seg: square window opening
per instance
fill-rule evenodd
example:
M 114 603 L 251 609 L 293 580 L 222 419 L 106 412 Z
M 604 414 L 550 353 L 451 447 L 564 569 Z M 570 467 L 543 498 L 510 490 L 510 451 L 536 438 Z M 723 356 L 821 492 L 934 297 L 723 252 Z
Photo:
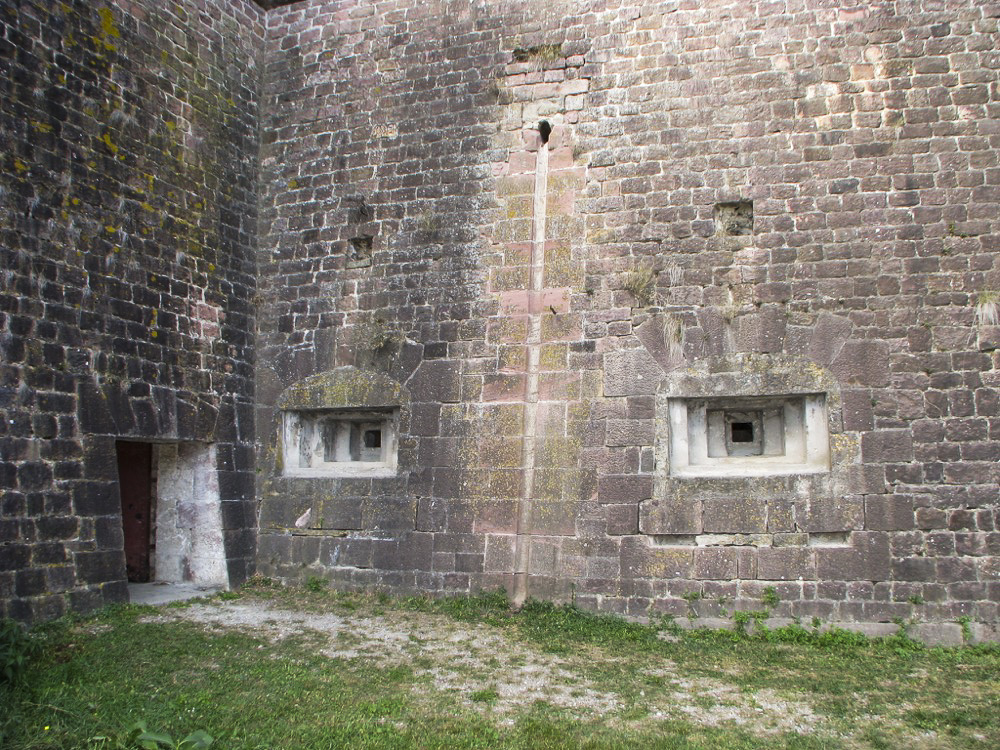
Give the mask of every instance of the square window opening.
M 348 269 L 368 267 L 372 265 L 373 245 L 374 236 L 365 235 L 350 239 L 350 246 L 346 264 Z
M 285 412 L 283 416 L 283 445 L 284 471 L 285 475 L 374 476 L 390 476 L 395 474 L 396 464 L 398 410 L 354 412 L 320 411 Z
M 717 234 L 724 236 L 748 236 L 753 234 L 754 220 L 752 201 L 729 202 L 717 203 L 713 210 L 713 216 L 715 221 Z
M 670 399 L 668 403 L 670 436 L 670 474 L 682 476 L 760 476 L 796 473 L 812 473 L 829 470 L 829 438 L 824 394 L 786 396 Z

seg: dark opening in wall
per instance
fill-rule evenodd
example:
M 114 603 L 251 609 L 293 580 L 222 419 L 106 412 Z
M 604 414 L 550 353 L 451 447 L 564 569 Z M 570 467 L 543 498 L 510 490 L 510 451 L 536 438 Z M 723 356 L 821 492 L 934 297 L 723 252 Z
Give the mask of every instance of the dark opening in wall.
M 551 124 L 547 121 L 544 120 L 539 123 L 538 127 L 541 143 L 545 145 L 548 141 L 552 130 Z
M 731 425 L 731 440 L 735 443 L 752 443 L 754 438 L 753 422 L 733 422 Z
M 372 258 L 373 240 L 373 236 L 362 236 L 350 239 L 350 248 L 347 263 L 347 268 L 358 268 L 371 266 Z
M 716 204 L 713 213 L 717 234 L 725 236 L 743 236 L 753 234 L 753 206 L 752 201 L 739 201 L 737 202 L 725 202 Z
M 370 410 L 354 412 L 308 410 L 285 412 L 283 419 L 283 462 L 285 475 L 314 476 L 389 476 L 395 473 L 397 444 L 396 411 Z
M 518 48 L 514 49 L 512 54 L 514 62 L 529 62 L 537 65 L 541 65 L 545 63 L 551 63 L 563 57 L 561 44 L 546 44 L 523 48 Z

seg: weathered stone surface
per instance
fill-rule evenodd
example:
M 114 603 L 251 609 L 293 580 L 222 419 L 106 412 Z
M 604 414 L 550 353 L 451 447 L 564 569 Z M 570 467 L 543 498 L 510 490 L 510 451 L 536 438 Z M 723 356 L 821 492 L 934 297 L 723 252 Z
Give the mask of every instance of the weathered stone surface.
M 808 354 L 812 360 L 825 366 L 832 364 L 850 336 L 853 326 L 849 318 L 828 313 L 824 313 L 819 316 L 810 338 L 808 350 Z
M 714 548 L 702 548 L 694 550 L 694 577 L 698 579 L 721 580 L 733 580 L 738 578 L 738 550 L 734 548 L 718 547 Z
M 222 457 L 253 443 L 253 411 L 245 411 L 231 434 L 200 418 L 224 404 L 250 403 L 252 396 L 254 257 L 256 246 L 258 108 L 261 76 L 254 59 L 263 39 L 263 11 L 247 2 L 210 2 L 203 5 L 141 2 L 127 14 L 118 3 L 102 8 L 86 2 L 32 3 L 1 18 L 6 73 L 0 86 L 0 127 L 6 146 L 0 188 L 0 230 L 4 235 L 2 261 L 8 275 L 0 290 L 0 333 L 3 349 L 0 383 L 0 449 L 6 457 L 13 441 L 34 440 L 37 449 L 16 458 L 18 490 L 49 497 L 56 521 L 55 498 L 72 496 L 72 510 L 82 521 L 46 525 L 44 556 L 74 560 L 75 580 L 64 567 L 21 587 L 0 609 L 46 617 L 61 614 L 66 603 L 84 609 L 126 597 L 114 439 L 216 441 Z M 240 450 L 227 469 L 251 475 L 252 453 Z M 227 550 L 230 560 L 252 561 L 254 545 Z M 240 514 L 245 528 L 254 526 L 253 512 Z M 253 502 L 253 486 L 240 490 L 247 504 Z M 117 515 L 118 534 L 107 532 Z M 3 395 L 20 391 L 19 402 Z
M 889 348 L 885 342 L 865 340 L 851 340 L 845 342 L 838 355 L 831 365 L 831 369 L 846 384 L 879 387 L 889 385 Z
M 851 536 L 851 546 L 846 548 L 816 547 L 816 565 L 817 575 L 820 579 L 835 580 L 876 581 L 888 580 L 890 576 L 890 554 L 887 534 L 879 532 L 854 532 Z
M 4 144 L 0 192 L 0 615 L 43 618 L 126 598 L 116 440 L 213 444 L 226 568 L 235 584 L 254 570 L 298 582 L 305 570 L 341 585 L 460 591 L 500 585 L 617 612 L 687 611 L 682 593 L 704 591 L 756 609 L 764 586 L 781 587 L 781 616 L 874 623 L 911 615 L 908 597 L 922 595 L 941 622 L 971 612 L 991 634 L 1000 608 L 997 501 L 1000 373 L 996 316 L 998 197 L 991 99 L 998 75 L 987 56 L 990 15 L 968 0 L 915 3 L 872 48 L 873 10 L 839 11 L 815 0 L 781 8 L 692 3 L 652 17 L 630 0 L 571 15 L 520 0 L 457 13 L 437 2 L 369 5 L 346 13 L 320 0 L 190 0 L 107 4 L 26 2 L 17 14 L 0 15 L 0 127 Z M 692 477 L 672 474 L 669 399 L 752 399 L 822 394 L 830 452 L 807 470 Z M 395 471 L 353 479 L 285 477 L 283 409 L 325 414 L 398 409 Z M 722 21 L 746 58 L 737 66 L 717 55 Z M 775 50 L 795 45 L 794 71 L 823 83 L 789 86 L 788 61 Z M 628 112 L 640 76 L 643 101 Z M 954 627 L 926 636 L 955 641 Z
M 792 580 L 801 579 L 810 580 L 816 578 L 816 567 L 813 550 L 809 548 L 797 547 L 785 547 L 783 548 L 759 549 L 757 560 L 757 578 L 764 580 Z
M 762 532 L 766 530 L 766 502 L 762 499 L 738 496 L 728 499 L 706 499 L 702 504 L 702 530 L 706 532 L 747 533 Z
M 632 504 L 637 506 L 643 501 L 647 500 L 652 496 L 653 480 L 652 476 L 622 475 L 606 475 L 600 477 L 598 481 L 598 501 L 607 504 Z
M 912 436 L 908 430 L 899 429 L 895 430 L 883 430 L 866 433 L 862 438 L 862 456 L 864 461 L 868 463 L 894 463 L 910 461 L 913 457 Z
M 631 396 L 656 394 L 664 371 L 655 359 L 644 349 L 634 349 L 607 353 L 604 359 L 604 396 Z
M 650 535 L 673 534 L 696 534 L 702 531 L 701 503 L 692 498 L 665 498 L 646 501 L 641 504 L 639 510 L 639 525 L 641 533 Z
M 865 528 L 869 530 L 886 531 L 895 531 L 908 530 L 914 528 L 914 514 L 912 497 L 894 496 L 869 497 L 865 499 Z

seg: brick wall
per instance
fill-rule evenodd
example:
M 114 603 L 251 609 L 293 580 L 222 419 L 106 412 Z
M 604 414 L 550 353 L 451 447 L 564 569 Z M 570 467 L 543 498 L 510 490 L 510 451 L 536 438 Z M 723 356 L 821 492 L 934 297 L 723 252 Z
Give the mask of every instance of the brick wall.
M 255 60 L 262 36 L 262 10 L 243 0 L 72 2 L 10 0 L 0 7 L 0 376 L 0 616 L 41 619 L 126 598 L 115 439 L 216 442 L 229 573 L 234 583 L 242 580 L 253 560 L 252 394 L 259 75 Z
M 776 587 L 778 615 L 874 622 L 997 618 L 998 383 L 996 345 L 998 159 L 997 6 L 967 2 L 880 3 L 849 10 L 813 1 L 761 3 L 430 4 L 309 2 L 271 11 L 268 18 L 260 259 L 259 440 L 262 476 L 259 569 L 289 579 L 322 574 L 343 584 L 458 591 L 500 584 L 517 594 L 570 599 L 597 609 L 713 616 L 736 608 L 759 609 L 765 587 Z M 674 480 L 664 450 L 664 384 L 681 372 L 730 373 L 734 381 L 778 369 L 812 374 L 828 396 L 832 465 L 828 480 Z M 312 374 L 350 366 L 383 373 L 405 386 L 398 477 L 362 480 L 285 478 L 277 461 L 279 394 Z M 352 264 L 352 238 L 373 237 L 371 265 Z
M 856 622 L 998 620 L 998 353 L 998 15 L 994 3 L 916 0 L 845 9 L 827 2 L 491 3 L 307 2 L 159 4 L 121 1 L 110 5 L 9 3 L 2 9 L 3 163 L 2 431 L 0 580 L 7 613 L 42 617 L 124 596 L 113 444 L 115 437 L 216 442 L 231 580 L 238 582 L 250 567 L 291 581 L 318 574 L 343 585 L 443 592 L 492 587 L 635 615 L 659 612 L 708 618 L 765 606 L 778 616 Z M 829 472 L 767 476 L 684 476 L 672 465 L 670 409 L 696 399 L 782 398 L 821 395 L 829 438 Z M 366 410 L 399 432 L 395 472 L 288 472 L 288 426 Z

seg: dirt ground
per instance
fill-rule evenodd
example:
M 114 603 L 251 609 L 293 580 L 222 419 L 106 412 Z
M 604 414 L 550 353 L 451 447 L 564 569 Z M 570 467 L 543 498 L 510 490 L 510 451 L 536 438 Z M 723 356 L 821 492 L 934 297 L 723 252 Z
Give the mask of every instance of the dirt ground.
M 313 638 L 319 652 L 332 659 L 360 659 L 380 667 L 408 665 L 417 676 L 428 676 L 435 688 L 470 710 L 488 710 L 502 723 L 510 723 L 519 709 L 540 700 L 590 718 L 621 712 L 625 699 L 615 691 L 595 684 L 585 673 L 584 664 L 592 663 L 593 653 L 566 660 L 511 640 L 500 630 L 489 625 L 458 622 L 445 616 L 413 612 L 387 611 L 377 615 L 314 613 L 278 608 L 266 602 L 211 601 L 147 616 L 146 621 L 189 620 L 211 628 L 236 629 L 275 641 L 302 636 Z M 708 726 L 733 723 L 753 733 L 792 732 L 812 735 L 837 734 L 836 729 L 815 713 L 805 698 L 790 699 L 771 690 L 760 690 L 750 694 L 724 682 L 703 678 L 692 679 L 680 676 L 669 661 L 660 659 L 637 674 L 637 678 L 655 678 L 667 688 L 650 692 L 644 714 L 658 718 L 673 717 Z M 481 691 L 492 691 L 488 708 L 474 698 Z

